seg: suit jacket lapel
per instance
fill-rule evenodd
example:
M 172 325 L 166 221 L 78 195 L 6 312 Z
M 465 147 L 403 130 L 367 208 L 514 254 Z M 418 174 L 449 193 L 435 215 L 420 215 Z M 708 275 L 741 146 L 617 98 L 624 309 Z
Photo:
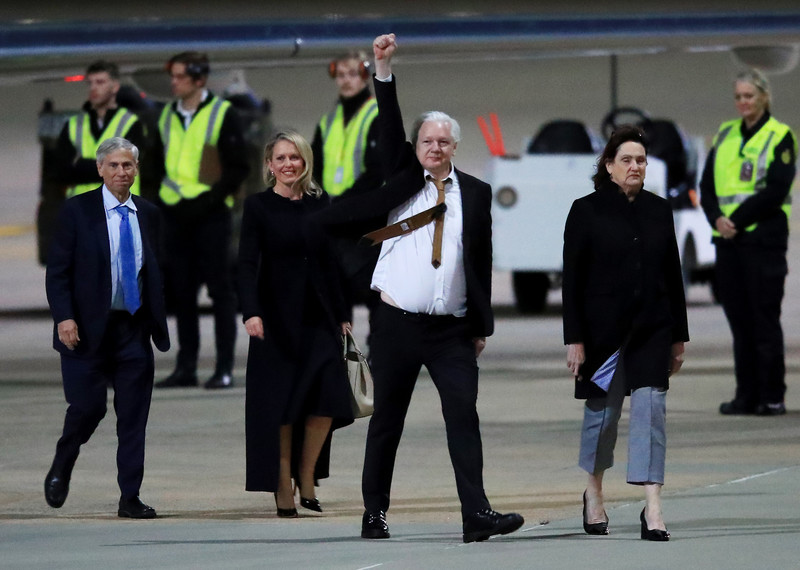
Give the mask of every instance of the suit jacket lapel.
M 462 207 L 462 242 L 464 245 L 464 252 L 468 251 L 467 247 L 475 211 L 475 204 L 474 195 L 469 178 L 463 173 L 457 169 L 454 170 L 458 178 L 461 195 Z
M 87 216 L 90 221 L 91 230 L 96 236 L 98 240 L 98 245 L 102 253 L 102 259 L 104 263 L 104 274 L 110 282 L 111 277 L 110 266 L 110 246 L 107 221 L 101 186 L 96 192 L 96 198 L 90 202 L 90 208 Z
M 137 207 L 137 215 L 136 215 L 139 225 L 142 242 L 143 259 L 142 262 L 143 266 L 147 264 L 149 251 L 149 221 L 143 207 L 141 205 L 141 199 L 133 194 L 132 198 Z

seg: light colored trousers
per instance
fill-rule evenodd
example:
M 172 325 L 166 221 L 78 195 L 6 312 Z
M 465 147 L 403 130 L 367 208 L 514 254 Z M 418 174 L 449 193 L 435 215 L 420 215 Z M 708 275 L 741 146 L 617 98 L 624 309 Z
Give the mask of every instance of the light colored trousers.
M 631 395 L 630 410 L 627 482 L 631 484 L 664 483 L 666 444 L 666 391 L 659 388 L 643 387 L 633 391 Z M 614 374 L 606 397 L 588 399 L 585 405 L 580 447 L 579 466 L 590 474 L 599 474 L 614 465 L 614 450 L 617 438 L 619 421 L 626 390 L 626 384 L 621 361 Z

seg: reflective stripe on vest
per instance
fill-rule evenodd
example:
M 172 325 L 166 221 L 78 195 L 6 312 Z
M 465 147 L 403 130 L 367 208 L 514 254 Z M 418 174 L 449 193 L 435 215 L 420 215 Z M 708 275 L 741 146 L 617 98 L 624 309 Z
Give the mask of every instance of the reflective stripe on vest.
M 113 137 L 125 137 L 132 126 L 138 119 L 136 115 L 124 108 L 120 107 L 112 119 L 105 127 L 99 139 L 95 140 L 91 131 L 90 118 L 88 113 L 82 112 L 70 118 L 68 126 L 69 138 L 80 158 L 94 160 L 99 145 L 106 140 Z M 66 197 L 68 198 L 96 189 L 100 183 L 92 182 L 69 187 L 66 192 Z M 140 189 L 138 175 L 130 189 L 133 194 L 140 195 Z
M 747 142 L 743 143 L 740 119 L 723 123 L 714 140 L 715 153 L 714 170 L 715 188 L 720 209 L 725 217 L 730 217 L 739 206 L 754 194 L 766 188 L 768 170 L 774 159 L 775 148 L 785 137 L 790 132 L 789 127 L 771 117 Z M 791 190 L 781 206 L 788 220 L 791 213 Z M 757 223 L 747 227 L 744 231 L 752 231 L 757 227 Z M 712 228 L 712 235 L 719 236 L 719 232 Z M 750 176 L 746 177 L 749 169 Z
M 232 104 L 214 96 L 211 101 L 193 116 L 188 128 L 184 129 L 181 117 L 173 111 L 172 105 L 167 105 L 162 112 L 159 122 L 159 128 L 164 149 L 165 165 L 165 174 L 159 190 L 159 197 L 166 205 L 175 205 L 183 199 L 192 199 L 211 189 L 211 185 L 200 183 L 199 178 L 203 147 L 207 145 L 217 147 L 219 135 L 226 111 Z M 225 201 L 229 206 L 233 206 L 233 198 L 229 196 Z
M 378 113 L 377 101 L 371 96 L 345 126 L 344 121 L 344 113 L 342 105 L 338 104 L 332 112 L 322 118 L 319 125 L 323 141 L 323 170 L 321 178 L 324 190 L 332 196 L 340 195 L 352 186 L 365 169 L 364 157 L 369 129 Z

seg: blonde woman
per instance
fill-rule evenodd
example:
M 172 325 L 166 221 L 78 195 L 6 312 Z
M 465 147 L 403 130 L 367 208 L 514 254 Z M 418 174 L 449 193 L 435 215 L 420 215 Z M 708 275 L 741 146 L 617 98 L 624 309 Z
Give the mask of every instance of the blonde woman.
M 298 132 L 279 132 L 265 147 L 264 160 L 266 190 L 245 200 L 239 254 L 239 294 L 244 323 L 250 339 L 246 377 L 246 418 L 247 490 L 274 492 L 278 517 L 298 517 L 294 499 L 295 489 L 299 490 L 301 507 L 317 512 L 323 512 L 315 493 L 316 480 L 327 477 L 331 430 L 353 422 L 345 370 L 341 360 L 341 333 L 350 327 L 350 319 L 342 294 L 336 261 L 326 237 L 310 221 L 311 214 L 329 205 L 330 199 L 312 180 L 313 158 L 309 143 Z

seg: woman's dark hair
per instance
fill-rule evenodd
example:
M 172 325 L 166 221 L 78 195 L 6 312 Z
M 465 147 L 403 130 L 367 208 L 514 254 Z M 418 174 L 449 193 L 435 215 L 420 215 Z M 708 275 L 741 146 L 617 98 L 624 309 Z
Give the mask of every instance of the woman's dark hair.
M 608 163 L 614 162 L 617 153 L 620 146 L 627 142 L 637 142 L 643 146 L 647 155 L 648 147 L 642 129 L 635 125 L 622 125 L 614 130 L 597 162 L 596 172 L 592 178 L 595 190 L 599 189 L 606 186 L 611 183 L 610 175 L 605 166 Z

